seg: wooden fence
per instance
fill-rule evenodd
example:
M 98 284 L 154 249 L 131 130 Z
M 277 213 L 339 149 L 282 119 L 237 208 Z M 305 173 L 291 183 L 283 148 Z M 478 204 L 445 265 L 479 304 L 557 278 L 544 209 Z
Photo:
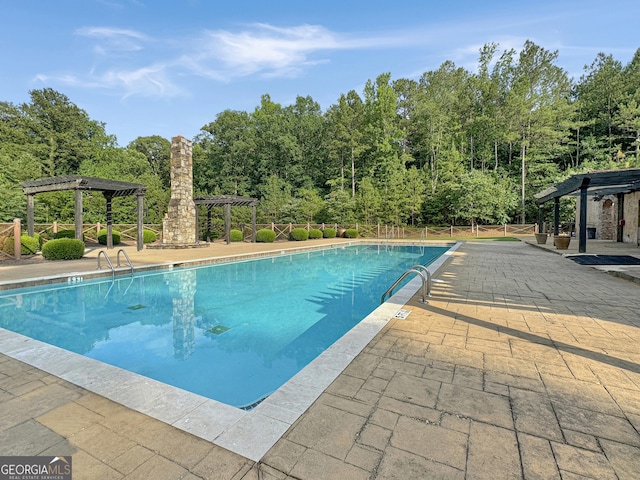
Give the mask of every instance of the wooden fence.
M 338 229 L 357 229 L 359 238 L 421 240 L 455 238 L 461 238 L 533 235 L 537 230 L 537 224 L 515 224 L 491 226 L 485 225 L 429 227 L 416 227 L 384 225 L 357 224 L 314 224 L 310 223 L 298 224 L 257 224 L 256 229 L 270 229 L 276 233 L 276 241 L 287 241 L 293 228 L 304 228 L 308 230 L 314 228 L 322 230 L 327 227 Z M 15 240 L 22 234 L 27 233 L 18 220 L 11 223 L 0 223 L 0 260 L 20 258 L 20 242 Z M 75 230 L 74 224 L 53 222 L 48 224 L 34 224 L 34 231 L 46 240 L 54 238 L 56 233 L 64 229 Z M 113 229 L 121 233 L 121 242 L 135 242 L 137 237 L 137 224 L 113 224 Z M 106 225 L 99 224 L 84 224 L 82 229 L 83 237 L 86 242 L 98 243 L 96 234 Z M 251 224 L 236 224 L 231 228 L 241 230 L 246 241 L 250 241 L 252 234 Z M 162 240 L 162 226 L 157 224 L 145 224 L 143 228 L 155 231 L 158 241 Z M 5 251 L 5 243 L 9 237 L 13 240 L 15 254 L 10 254 Z M 205 239 L 206 234 L 201 227 L 199 238 Z M 220 230 L 219 235 L 223 235 Z

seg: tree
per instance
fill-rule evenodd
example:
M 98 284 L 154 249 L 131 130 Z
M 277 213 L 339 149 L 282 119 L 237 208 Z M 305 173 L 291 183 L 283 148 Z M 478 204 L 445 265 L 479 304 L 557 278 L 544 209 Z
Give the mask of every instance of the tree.
M 104 124 L 91 120 L 85 111 L 80 109 L 64 95 L 50 88 L 41 90 L 34 90 L 30 91 L 31 103 L 20 106 L 24 116 L 22 128 L 26 130 L 31 152 L 41 162 L 43 174 L 49 176 L 70 174 L 75 173 L 83 161 L 91 158 L 102 148 L 115 145 L 115 138 L 105 135 Z
M 40 177 L 41 175 L 38 164 L 30 153 L 23 150 L 11 149 L 0 143 L 0 222 L 11 222 L 15 218 L 25 219 L 26 207 L 26 197 L 22 191 L 22 182 Z
M 267 180 L 262 190 L 262 197 L 260 202 L 260 206 L 263 213 L 263 217 L 268 221 L 276 223 L 293 222 L 294 220 L 292 213 L 294 200 L 292 196 L 292 188 L 290 184 L 276 175 L 271 175 Z
M 470 221 L 472 225 L 481 222 L 501 224 L 508 222 L 511 212 L 517 207 L 517 195 L 513 184 L 506 178 L 475 170 L 463 175 L 454 191 L 453 214 L 459 219 L 465 219 Z
M 532 41 L 527 41 L 519 55 L 517 64 L 508 70 L 513 72 L 511 88 L 506 100 L 507 107 L 516 121 L 519 133 L 521 168 L 521 224 L 526 222 L 526 207 L 527 163 L 536 161 L 543 162 L 559 158 L 563 152 L 558 151 L 558 146 L 568 142 L 570 124 L 568 123 L 573 111 L 569 102 L 571 83 L 565 71 L 554 64 L 558 53 L 548 51 L 536 45 Z
M 462 126 L 460 122 L 460 104 L 459 99 L 466 85 L 469 75 L 464 69 L 456 67 L 454 63 L 447 61 L 440 66 L 438 70 L 424 73 L 420 79 L 412 133 L 413 156 L 419 163 L 427 166 L 428 191 L 431 195 L 435 194 L 443 182 L 449 181 L 448 177 L 443 179 L 443 173 L 456 170 L 456 166 L 461 165 L 462 155 L 460 149 Z
M 117 180 L 146 185 L 144 221 L 148 223 L 161 223 L 170 198 L 170 193 L 163 186 L 160 178 L 154 174 L 145 156 L 133 149 L 125 148 L 108 147 L 100 152 L 93 158 L 82 163 L 78 173 L 82 175 Z M 137 219 L 137 205 L 135 196 L 126 196 L 113 198 L 113 216 L 116 223 L 135 223 Z M 105 222 L 105 200 L 102 194 L 94 192 L 84 193 L 83 206 L 85 219 L 90 222 Z
M 605 146 L 609 158 L 613 158 L 617 152 L 615 123 L 614 119 L 625 94 L 622 64 L 611 56 L 600 52 L 590 66 L 585 67 L 585 72 L 576 86 L 576 94 L 581 103 L 582 109 L 586 118 L 594 120 L 587 130 L 584 134 L 606 139 Z
M 350 184 L 351 196 L 355 197 L 357 180 L 363 174 L 357 175 L 356 170 L 356 165 L 366 148 L 364 141 L 364 108 L 362 100 L 355 91 L 351 90 L 345 95 L 341 95 L 337 104 L 329 108 L 327 112 L 329 134 L 331 139 L 328 144 L 330 158 L 337 160 L 339 176 L 330 179 L 339 178 L 340 188 L 345 189 L 345 157 L 350 167 L 346 167 L 350 173 Z
M 194 151 L 194 177 L 197 191 L 209 194 L 216 192 L 221 194 L 242 195 L 257 195 L 257 185 L 260 179 L 255 176 L 255 161 L 257 149 L 255 128 L 253 119 L 247 112 L 226 110 L 216 116 L 214 121 L 202 127 L 202 132 L 197 138 L 196 143 L 202 151 L 198 152 L 197 161 Z
M 157 135 L 152 136 L 139 137 L 129 143 L 127 147 L 143 154 L 149 163 L 152 173 L 160 179 L 164 187 L 170 188 L 171 184 L 170 173 L 171 167 L 170 163 L 171 147 L 171 143 L 166 139 Z

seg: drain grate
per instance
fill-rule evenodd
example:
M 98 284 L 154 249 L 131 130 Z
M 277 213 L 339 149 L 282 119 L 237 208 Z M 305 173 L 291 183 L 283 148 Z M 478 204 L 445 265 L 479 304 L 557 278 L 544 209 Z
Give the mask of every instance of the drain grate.
M 146 305 L 138 304 L 127 307 L 127 308 L 131 310 L 138 310 L 144 308 L 146 308 Z
M 217 325 L 213 327 L 207 330 L 207 331 L 216 335 L 219 335 L 229 330 L 230 328 L 223 325 Z
M 411 312 L 412 311 L 400 309 L 396 314 L 395 314 L 393 318 L 400 319 L 406 319 Z

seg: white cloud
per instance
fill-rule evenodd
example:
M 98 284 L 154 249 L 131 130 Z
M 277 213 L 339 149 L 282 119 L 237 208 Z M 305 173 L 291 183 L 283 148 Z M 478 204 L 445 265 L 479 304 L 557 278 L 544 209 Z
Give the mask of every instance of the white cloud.
M 76 30 L 76 34 L 93 40 L 94 63 L 89 66 L 86 75 L 76 72 L 57 75 L 43 74 L 36 75 L 36 80 L 43 83 L 55 83 L 86 88 L 98 88 L 119 92 L 122 97 L 136 96 L 163 97 L 179 95 L 186 92 L 178 86 L 178 78 L 196 75 L 225 83 L 236 78 L 256 75 L 266 78 L 300 76 L 304 71 L 312 66 L 328 62 L 330 51 L 384 48 L 425 42 L 427 34 L 417 37 L 411 32 L 388 33 L 382 36 L 372 35 L 339 34 L 319 25 L 304 25 L 289 27 L 280 27 L 261 23 L 248 25 L 236 32 L 225 30 L 209 30 L 188 41 L 174 38 L 166 38 L 161 41 L 134 30 L 108 27 L 87 27 Z
M 166 66 L 154 65 L 133 70 L 117 69 L 109 70 L 101 74 L 90 73 L 84 76 L 69 74 L 55 76 L 40 74 L 36 75 L 35 80 L 44 84 L 52 83 L 83 88 L 95 88 L 117 92 L 124 98 L 132 96 L 155 97 L 171 97 L 185 93 L 167 77 Z
M 278 27 L 266 24 L 253 24 L 238 33 L 225 30 L 208 31 L 194 43 L 194 51 L 181 56 L 180 62 L 196 74 L 220 80 L 257 74 L 269 77 L 286 76 L 297 76 L 305 68 L 315 64 L 327 62 L 327 58 L 315 58 L 316 54 L 333 50 L 359 49 L 379 47 L 399 42 L 397 38 L 388 37 L 384 38 L 380 37 L 358 38 L 339 34 L 317 25 L 306 25 L 290 27 Z
M 75 34 L 95 39 L 103 42 L 94 46 L 94 52 L 103 55 L 119 52 L 135 52 L 144 49 L 142 43 L 150 40 L 147 36 L 139 32 L 133 30 L 104 27 L 87 27 L 76 30 Z

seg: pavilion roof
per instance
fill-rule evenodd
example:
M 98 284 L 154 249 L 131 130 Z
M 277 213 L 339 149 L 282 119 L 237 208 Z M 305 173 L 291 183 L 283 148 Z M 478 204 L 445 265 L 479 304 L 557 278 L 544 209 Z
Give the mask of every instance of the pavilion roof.
M 30 181 L 26 181 L 22 183 L 23 191 L 26 195 L 47 192 L 66 190 L 77 190 L 100 191 L 113 197 L 133 195 L 144 195 L 146 191 L 146 185 L 107 179 L 78 175 L 66 175 L 39 179 Z
M 591 171 L 584 173 L 574 175 L 565 180 L 534 195 L 538 204 L 543 204 L 550 200 L 564 196 L 570 195 L 586 186 L 589 194 L 603 195 L 621 193 L 629 193 L 635 191 L 640 190 L 640 169 L 621 169 L 619 170 L 613 170 Z
M 259 200 L 255 198 L 245 197 L 230 195 L 218 195 L 216 196 L 201 196 L 194 198 L 194 202 L 196 205 L 219 206 L 224 206 L 228 205 L 233 206 L 256 206 L 259 204 Z

